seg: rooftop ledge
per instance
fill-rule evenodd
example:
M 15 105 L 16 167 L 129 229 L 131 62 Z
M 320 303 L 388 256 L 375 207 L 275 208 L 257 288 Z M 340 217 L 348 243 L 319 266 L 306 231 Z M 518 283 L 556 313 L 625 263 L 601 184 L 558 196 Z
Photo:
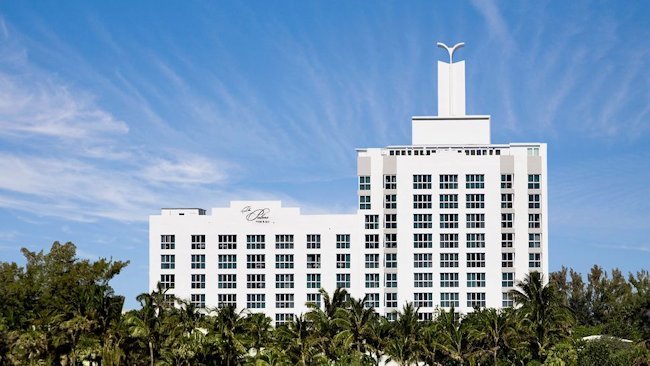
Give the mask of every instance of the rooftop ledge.
M 412 120 L 467 120 L 486 119 L 490 119 L 490 115 L 464 115 L 462 116 L 412 116 Z

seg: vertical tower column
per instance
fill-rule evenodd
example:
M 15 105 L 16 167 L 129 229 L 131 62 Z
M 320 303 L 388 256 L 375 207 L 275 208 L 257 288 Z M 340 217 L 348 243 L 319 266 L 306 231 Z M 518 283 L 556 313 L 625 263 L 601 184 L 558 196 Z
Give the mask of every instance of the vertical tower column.
M 438 43 L 438 46 L 447 50 L 449 54 L 449 63 L 438 61 L 438 116 L 466 116 L 465 99 L 465 61 L 453 63 L 453 53 L 458 49 L 464 46 L 464 43 L 459 43 L 450 48 L 442 43 Z

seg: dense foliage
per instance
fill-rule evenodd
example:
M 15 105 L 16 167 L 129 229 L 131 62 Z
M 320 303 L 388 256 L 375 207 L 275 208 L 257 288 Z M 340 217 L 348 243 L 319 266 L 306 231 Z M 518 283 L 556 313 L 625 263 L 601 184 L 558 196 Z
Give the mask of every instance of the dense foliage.
M 268 317 L 231 308 L 215 309 L 204 315 L 187 302 L 167 297 L 164 289 L 139 295 L 140 308 L 122 313 L 123 298 L 114 294 L 108 282 L 126 266 L 125 262 L 101 260 L 94 262 L 76 259 L 75 246 L 69 242 L 63 245 L 56 242 L 49 253 L 35 253 L 22 249 L 27 263 L 23 268 L 14 263 L 0 263 L 0 365 L 77 365 L 81 364 L 112 365 L 374 365 L 388 361 L 402 365 L 648 365 L 650 338 L 650 277 L 645 270 L 626 278 L 616 269 L 610 277 L 597 265 L 592 269 L 585 282 L 580 274 L 566 269 L 553 273 L 548 285 L 537 271 L 532 273 L 511 293 L 517 305 L 513 310 L 479 309 L 466 315 L 440 310 L 433 321 L 418 321 L 418 309 L 407 303 L 399 312 L 397 320 L 390 322 L 380 316 L 361 299 L 350 298 L 344 289 L 329 294 L 322 290 L 322 305 L 275 329 Z M 612 335 L 584 342 L 582 337 L 597 334 Z

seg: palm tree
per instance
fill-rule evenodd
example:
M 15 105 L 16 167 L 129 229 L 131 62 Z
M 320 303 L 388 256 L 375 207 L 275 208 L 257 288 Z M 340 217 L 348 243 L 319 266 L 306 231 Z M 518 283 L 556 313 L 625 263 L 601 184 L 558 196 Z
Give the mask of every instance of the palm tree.
M 244 327 L 246 330 L 248 337 L 249 348 L 255 350 L 254 363 L 260 358 L 260 351 L 268 346 L 271 341 L 271 334 L 272 328 L 271 323 L 271 319 L 263 313 L 254 313 L 246 317 Z
M 330 360 L 334 360 L 338 359 L 339 348 L 334 343 L 334 338 L 339 331 L 339 327 L 335 324 L 334 320 L 338 311 L 343 308 L 347 302 L 349 296 L 346 289 L 338 288 L 333 292 L 331 297 L 322 287 L 319 291 L 323 300 L 323 305 L 321 308 L 319 304 L 309 303 L 306 305 L 310 310 L 304 317 L 312 323 L 317 337 L 317 343 L 320 348 Z
M 294 318 L 286 324 L 280 326 L 276 329 L 278 341 L 278 345 L 283 349 L 291 362 L 291 364 L 304 366 L 313 364 L 315 353 L 315 341 L 313 337 L 313 328 L 312 323 L 307 320 L 301 315 Z
M 507 347 L 507 340 L 512 336 L 515 331 L 514 327 L 513 314 L 507 311 L 490 308 L 476 311 L 470 314 L 466 319 L 471 326 L 468 331 L 469 339 L 477 345 L 479 349 L 486 351 L 491 357 L 494 365 L 497 365 L 499 351 Z
M 449 312 L 441 311 L 436 320 L 438 333 L 438 337 L 434 341 L 436 346 L 448 357 L 462 366 L 470 354 L 468 342 L 467 327 L 461 321 L 452 307 Z
M 158 283 L 158 289 L 150 293 L 143 293 L 135 297 L 140 303 L 142 307 L 140 310 L 130 313 L 126 321 L 128 326 L 130 335 L 135 338 L 142 339 L 146 344 L 149 351 L 150 366 L 155 366 L 155 355 L 157 350 L 161 343 L 161 337 L 160 330 L 165 312 L 169 305 L 165 295 L 167 290 Z
M 412 303 L 407 303 L 398 315 L 397 319 L 391 325 L 390 337 L 387 342 L 386 353 L 390 356 L 388 361 L 396 362 L 399 365 L 404 366 L 419 362 L 418 361 L 421 346 L 421 341 L 419 338 L 421 332 L 422 326 L 418 318 L 418 309 L 414 307 Z
M 350 299 L 348 303 L 349 305 L 347 309 L 338 309 L 334 323 L 342 330 L 336 335 L 335 340 L 349 345 L 361 355 L 365 355 L 367 350 L 367 341 L 370 337 L 371 322 L 378 322 L 378 316 L 373 307 L 368 307 L 366 298 L 362 299 Z
M 219 357 L 223 358 L 221 364 L 230 365 L 235 365 L 240 363 L 241 359 L 245 354 L 247 350 L 244 337 L 245 331 L 245 324 L 243 316 L 242 318 L 243 311 L 237 312 L 234 306 L 227 306 L 218 310 L 217 315 L 211 321 L 211 326 L 208 332 L 208 336 L 217 349 Z

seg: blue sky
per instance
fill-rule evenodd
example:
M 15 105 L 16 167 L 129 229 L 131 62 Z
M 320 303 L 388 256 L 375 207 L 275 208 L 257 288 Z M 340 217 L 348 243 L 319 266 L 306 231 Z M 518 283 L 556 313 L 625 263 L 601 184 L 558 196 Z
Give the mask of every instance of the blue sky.
M 410 116 L 437 114 L 435 62 L 446 57 L 434 42 L 467 42 L 457 58 L 467 61 L 467 113 L 492 115 L 493 143 L 540 141 L 549 144 L 550 264 L 552 271 L 566 264 L 584 273 L 594 264 L 631 271 L 647 269 L 650 262 L 650 66 L 650 3 L 642 1 L 436 2 L 321 1 L 177 2 L 52 2 L 0 1 L 0 260 L 22 261 L 19 248 L 46 249 L 54 240 L 75 242 L 83 258 L 111 257 L 132 262 L 113 283 L 117 291 L 128 296 L 127 306 L 135 306 L 134 295 L 147 290 L 147 218 L 161 207 L 216 207 L 237 199 L 282 199 L 286 205 L 299 205 L 308 213 L 355 211 L 355 147 L 375 147 L 410 143 Z

